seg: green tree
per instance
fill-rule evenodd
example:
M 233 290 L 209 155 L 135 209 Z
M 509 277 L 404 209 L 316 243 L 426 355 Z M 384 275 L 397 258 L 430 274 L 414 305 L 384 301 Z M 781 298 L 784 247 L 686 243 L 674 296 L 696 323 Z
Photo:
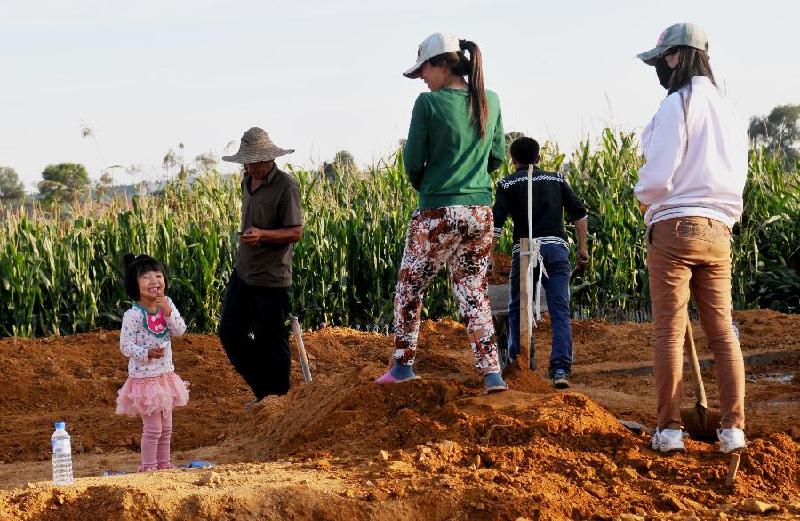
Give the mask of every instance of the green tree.
M 61 164 L 48 165 L 42 173 L 42 180 L 38 185 L 39 192 L 42 198 L 47 204 L 56 201 L 75 201 L 81 192 L 86 190 L 90 187 L 90 182 L 87 170 L 83 165 L 72 163 L 59 163 Z
M 784 154 L 787 162 L 791 164 L 800 159 L 800 153 L 796 147 L 800 142 L 800 105 L 781 105 L 774 107 L 768 116 L 755 116 L 751 118 L 748 132 L 751 140 L 756 144 L 762 144 L 773 150 Z
M 25 195 L 23 183 L 19 179 L 18 175 L 14 169 L 10 167 L 4 167 L 0 166 L 0 201 L 7 202 L 18 201 L 22 199 Z
M 356 172 L 357 169 L 354 157 L 348 150 L 341 150 L 335 154 L 332 161 L 324 163 L 322 168 L 323 174 L 328 180 L 334 179 L 338 173 L 338 175 L 344 175 Z
M 356 170 L 356 165 L 354 157 L 349 151 L 345 150 L 341 150 L 334 155 L 333 163 L 342 171 L 351 172 Z

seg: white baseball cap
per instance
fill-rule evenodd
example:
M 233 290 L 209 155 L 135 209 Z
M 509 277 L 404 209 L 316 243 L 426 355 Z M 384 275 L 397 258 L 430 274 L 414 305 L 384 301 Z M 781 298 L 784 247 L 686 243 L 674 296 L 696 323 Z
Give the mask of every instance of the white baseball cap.
M 461 50 L 458 37 L 450 33 L 445 33 L 439 32 L 431 35 L 421 42 L 418 49 L 418 57 L 416 63 L 409 69 L 403 73 L 406 77 L 414 79 L 419 77 L 419 71 L 425 62 L 429 59 L 444 53 L 457 52 Z

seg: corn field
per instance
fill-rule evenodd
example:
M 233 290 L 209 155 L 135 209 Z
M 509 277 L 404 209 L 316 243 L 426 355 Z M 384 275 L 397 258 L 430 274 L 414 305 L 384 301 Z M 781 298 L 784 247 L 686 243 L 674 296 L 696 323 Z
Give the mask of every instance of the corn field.
M 240 182 L 232 177 L 209 172 L 190 184 L 176 179 L 161 192 L 99 206 L 90 202 L 50 215 L 7 209 L 0 226 L 0 335 L 37 336 L 74 333 L 119 326 L 121 314 L 130 305 L 121 283 L 121 255 L 127 251 L 149 253 L 166 264 L 170 295 L 194 331 L 215 331 L 228 276 L 233 268 L 240 214 Z M 303 239 L 295 247 L 293 305 L 304 326 L 336 325 L 385 330 L 391 323 L 394 288 L 406 227 L 417 200 L 405 176 L 400 154 L 364 173 L 343 175 L 331 180 L 310 171 L 290 169 L 301 185 L 305 223 Z M 590 211 L 590 263 L 587 270 L 573 281 L 573 305 L 585 315 L 602 316 L 614 311 L 643 309 L 648 301 L 644 228 L 632 190 L 641 161 L 633 135 L 606 131 L 595 148 L 585 142 L 568 157 L 551 144 L 544 148 L 543 168 L 562 171 Z M 800 312 L 800 279 L 786 267 L 786 259 L 800 244 L 800 173 L 784 171 L 782 163 L 760 149 L 751 153 L 743 219 L 734 230 L 734 298 L 737 308 L 765 307 Z M 442 273 L 427 291 L 423 313 L 427 317 L 454 316 L 456 307 L 450 295 L 447 279 Z M 500 240 L 500 249 L 509 252 L 511 247 L 510 223 Z M 508 175 L 507 165 L 494 176 Z

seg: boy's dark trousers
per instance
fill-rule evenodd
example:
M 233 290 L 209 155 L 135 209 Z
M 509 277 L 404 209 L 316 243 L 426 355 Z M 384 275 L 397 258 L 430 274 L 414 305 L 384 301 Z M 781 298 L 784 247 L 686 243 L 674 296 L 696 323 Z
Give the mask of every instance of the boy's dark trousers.
M 291 360 L 288 323 L 290 308 L 290 287 L 262 287 L 247 285 L 233 269 L 224 300 L 219 329 L 220 340 L 233 366 L 251 388 L 256 398 L 261 399 L 268 395 L 282 395 L 287 393 L 290 385 L 289 379 Z
M 549 374 L 551 378 L 555 370 L 563 369 L 570 375 L 573 356 L 569 303 L 569 282 L 571 273 L 568 249 L 561 244 L 543 244 L 540 251 L 544 260 L 544 264 L 548 277 L 541 277 L 552 325 L 552 344 L 549 369 Z M 513 254 L 510 277 L 509 328 L 508 347 L 511 360 L 515 359 L 520 350 L 519 340 L 520 336 L 520 256 L 518 248 Z M 534 346 L 533 338 L 531 338 L 531 360 L 533 360 Z M 534 271 L 534 284 L 538 279 L 538 267 Z

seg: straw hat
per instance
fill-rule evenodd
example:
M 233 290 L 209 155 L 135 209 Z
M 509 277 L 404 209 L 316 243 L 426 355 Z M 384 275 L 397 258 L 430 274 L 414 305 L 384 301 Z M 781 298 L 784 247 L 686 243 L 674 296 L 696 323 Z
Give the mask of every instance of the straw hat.
M 295 149 L 283 149 L 275 145 L 270 138 L 266 131 L 257 127 L 253 127 L 246 131 L 241 138 L 241 143 L 238 152 L 231 156 L 222 156 L 222 160 L 242 164 L 254 163 L 264 161 L 271 161 L 278 157 L 292 153 Z

